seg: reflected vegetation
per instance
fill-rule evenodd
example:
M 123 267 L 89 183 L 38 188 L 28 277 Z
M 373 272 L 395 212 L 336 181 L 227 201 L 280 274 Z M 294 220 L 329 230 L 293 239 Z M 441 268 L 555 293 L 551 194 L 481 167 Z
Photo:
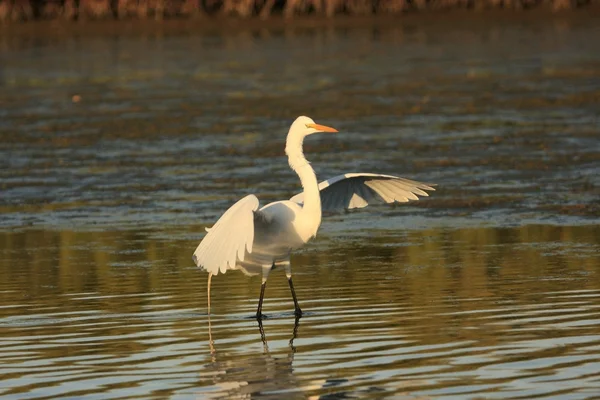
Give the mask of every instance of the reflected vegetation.
M 597 387 L 600 339 L 596 329 L 600 319 L 600 227 L 535 225 L 516 228 L 441 228 L 413 231 L 368 231 L 368 238 L 321 236 L 311 247 L 293 257 L 297 292 L 307 314 L 294 325 L 293 307 L 284 275 L 275 271 L 267 287 L 264 329 L 252 318 L 261 281 L 236 272 L 213 278 L 212 353 L 206 311 L 206 275 L 193 266 L 189 254 L 195 242 L 180 231 L 116 231 L 88 232 L 31 230 L 0 234 L 1 249 L 0 272 L 4 278 L 0 286 L 0 352 L 4 361 L 0 373 L 5 395 L 40 392 L 79 395 L 87 393 L 146 393 L 156 384 L 164 395 L 243 396 L 299 398 L 343 394 L 377 398 L 377 393 L 423 395 L 460 393 L 501 394 L 505 389 L 524 396 L 539 393 L 574 393 Z
M 293 264 L 299 281 L 299 290 L 317 286 L 321 280 L 350 283 L 344 293 L 350 294 L 354 288 L 365 289 L 351 282 L 383 281 L 374 290 L 388 287 L 385 282 L 402 280 L 402 290 L 409 298 L 434 293 L 440 296 L 445 292 L 461 296 L 461 287 L 466 297 L 479 297 L 485 287 L 495 287 L 494 279 L 521 273 L 533 273 L 530 268 L 559 268 L 563 277 L 578 273 L 582 276 L 593 273 L 600 256 L 595 252 L 600 241 L 600 227 L 596 225 L 586 226 L 561 226 L 535 225 L 516 228 L 473 228 L 461 229 L 441 228 L 406 232 L 368 231 L 369 238 L 321 238 L 306 251 L 295 255 Z M 32 298 L 43 297 L 58 291 L 64 294 L 94 292 L 99 295 L 151 293 L 171 284 L 197 286 L 198 272 L 191 261 L 190 250 L 197 240 L 182 239 L 171 241 L 168 236 L 182 237 L 182 231 L 158 231 L 113 231 L 91 232 L 28 230 L 14 233 L 0 232 L 0 239 L 3 255 L 0 265 L 2 276 L 7 277 L 3 285 L 4 295 L 11 296 L 12 289 L 20 288 Z M 231 309 L 238 295 L 251 298 L 259 288 L 249 284 L 254 281 L 236 273 L 227 275 L 228 279 L 215 277 L 215 294 L 224 300 L 215 302 L 216 314 Z M 364 261 L 379 262 L 398 269 L 391 275 L 389 268 L 368 270 L 369 280 L 365 280 Z M 465 284 L 450 291 L 448 286 L 454 273 L 460 273 L 459 284 L 464 278 Z M 187 302 L 206 302 L 205 298 L 191 290 L 183 290 L 191 295 Z M 118 298 L 113 308 L 109 296 L 102 308 L 118 310 L 124 306 Z M 223 293 L 232 279 L 236 293 Z M 289 289 L 283 284 L 284 291 L 274 296 L 288 297 Z M 428 283 L 419 281 L 411 283 L 412 278 L 431 279 Z M 385 292 L 377 292 L 377 297 L 385 299 Z M 427 293 L 421 290 L 425 284 L 428 288 Z M 415 299 L 418 304 L 424 299 Z M 454 271 L 453 266 L 462 267 Z

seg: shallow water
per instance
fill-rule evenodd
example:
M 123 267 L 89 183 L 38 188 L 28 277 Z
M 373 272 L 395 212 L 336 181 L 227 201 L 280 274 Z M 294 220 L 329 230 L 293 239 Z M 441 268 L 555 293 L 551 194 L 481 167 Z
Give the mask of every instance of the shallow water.
M 600 393 L 600 139 L 600 43 L 589 39 L 600 33 L 600 27 L 582 16 L 548 21 L 478 21 L 450 23 L 428 18 L 394 25 L 269 29 L 139 34 L 120 32 L 68 36 L 51 32 L 0 36 L 0 395 L 6 398 L 247 398 L 597 398 Z M 340 130 L 340 134 L 307 139 L 304 150 L 321 178 L 352 171 L 391 173 L 439 185 L 431 197 L 413 203 L 327 216 L 317 239 L 292 258 L 295 285 L 305 316 L 295 323 L 291 298 L 284 275 L 276 270 L 268 281 L 262 328 L 253 319 L 261 280 L 233 272 L 213 278 L 213 316 L 206 315 L 206 275 L 193 266 L 190 256 L 205 230 L 231 203 L 253 191 L 265 202 L 294 195 L 300 188 L 283 155 L 284 136 L 290 121 L 301 113 Z
M 600 392 L 600 247 L 598 227 L 529 226 L 516 228 L 429 229 L 409 232 L 371 231 L 371 239 L 322 240 L 294 258 L 296 290 L 306 314 L 294 327 L 293 307 L 283 272 L 275 271 L 268 282 L 264 327 L 265 344 L 253 315 L 261 280 L 233 273 L 213 279 L 213 314 L 210 324 L 206 314 L 205 275 L 189 264 L 189 252 L 195 241 L 170 238 L 180 236 L 181 231 L 105 231 L 92 233 L 36 230 L 1 234 L 3 283 L 0 287 L 0 346 L 3 395 L 8 398 L 49 397 L 57 395 L 124 398 L 134 397 L 213 398 L 237 397 L 292 398 L 383 398 L 527 398 L 553 396 L 564 398 L 591 398 Z M 209 329 L 215 346 L 211 352 Z

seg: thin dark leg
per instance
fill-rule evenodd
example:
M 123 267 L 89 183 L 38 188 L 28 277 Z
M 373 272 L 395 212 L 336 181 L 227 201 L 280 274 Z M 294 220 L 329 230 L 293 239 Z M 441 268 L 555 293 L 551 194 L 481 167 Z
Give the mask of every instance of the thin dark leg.
M 262 319 L 262 307 L 265 289 L 266 287 L 266 282 L 263 282 L 261 285 L 261 289 L 259 301 L 257 310 L 256 317 L 258 320 Z
M 295 307 L 295 314 L 297 317 L 301 317 L 302 315 L 302 311 L 299 305 L 295 292 L 291 276 L 290 278 L 288 278 L 289 287 L 290 287 L 294 303 Z

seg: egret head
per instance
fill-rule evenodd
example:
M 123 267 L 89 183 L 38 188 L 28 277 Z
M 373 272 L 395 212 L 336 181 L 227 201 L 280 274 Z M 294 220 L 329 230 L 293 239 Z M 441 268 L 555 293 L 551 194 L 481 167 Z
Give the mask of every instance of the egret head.
M 305 136 L 320 132 L 339 132 L 335 129 L 324 125 L 316 124 L 311 118 L 304 116 L 299 116 L 293 123 L 290 128 L 290 134 L 295 134 L 301 136 Z

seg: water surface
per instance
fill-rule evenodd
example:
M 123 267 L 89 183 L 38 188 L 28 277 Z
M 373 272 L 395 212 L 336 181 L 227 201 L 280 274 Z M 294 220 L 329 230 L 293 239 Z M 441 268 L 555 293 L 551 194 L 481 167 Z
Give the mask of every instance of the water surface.
M 545 21 L 445 21 L 426 19 L 378 25 L 238 29 L 234 32 L 217 31 L 137 33 L 115 32 L 69 35 L 52 32 L 0 36 L 0 394 L 6 398 L 444 398 L 537 398 L 592 399 L 600 394 L 600 162 L 600 44 L 588 38 L 600 35 L 598 25 L 583 16 Z M 325 216 L 318 239 L 292 257 L 295 285 L 305 316 L 296 322 L 285 276 L 277 270 L 269 278 L 262 327 L 253 319 L 261 281 L 235 272 L 213 278 L 211 319 L 206 312 L 206 276 L 193 265 L 190 256 L 205 230 L 231 203 L 251 192 L 265 202 L 290 197 L 301 189 L 282 152 L 288 124 L 301 113 L 340 130 L 339 134 L 308 138 L 304 150 L 321 178 L 357 171 L 393 174 L 439 184 L 431 197 L 407 204 Z
M 463 398 L 529 398 L 536 397 L 593 398 L 600 389 L 600 270 L 600 230 L 589 227 L 530 226 L 521 228 L 432 229 L 407 232 L 371 231 L 372 239 L 323 240 L 293 258 L 296 289 L 306 315 L 295 326 L 292 301 L 283 272 L 275 271 L 268 282 L 263 340 L 254 314 L 260 281 L 234 273 L 213 278 L 213 315 L 209 323 L 206 313 L 205 276 L 189 263 L 189 249 L 195 241 L 164 237 L 169 231 L 106 231 L 98 233 L 35 231 L 0 235 L 3 245 L 0 321 L 3 395 L 9 398 L 50 397 L 54 395 L 116 397 L 230 398 L 245 395 L 262 398 L 352 397 Z

